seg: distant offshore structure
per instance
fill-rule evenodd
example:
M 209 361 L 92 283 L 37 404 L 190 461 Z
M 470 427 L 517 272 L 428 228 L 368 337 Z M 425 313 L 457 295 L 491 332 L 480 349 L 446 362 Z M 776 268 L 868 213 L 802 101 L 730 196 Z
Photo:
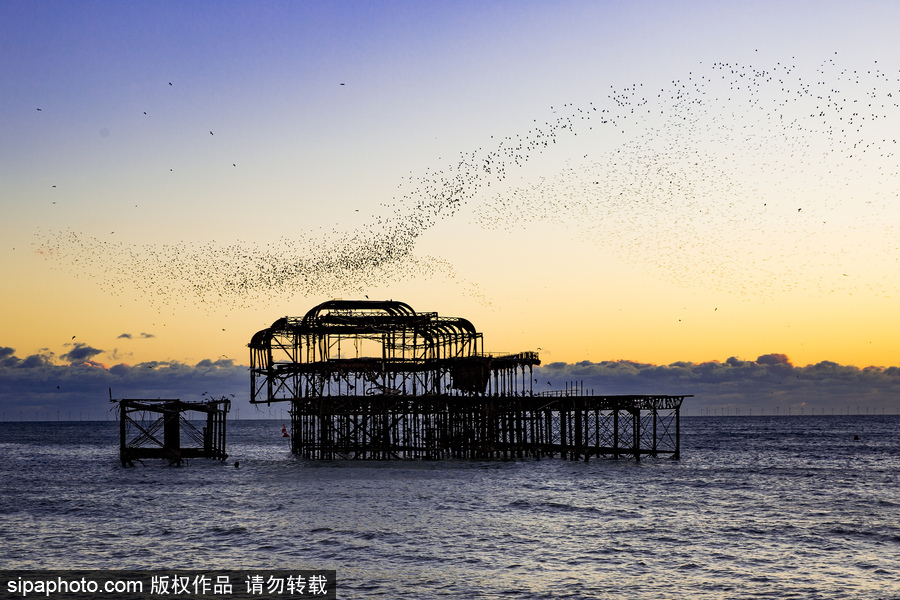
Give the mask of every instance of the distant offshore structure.
M 575 384 L 559 391 L 534 393 L 533 366 L 541 364 L 537 351 L 497 356 L 484 352 L 482 336 L 467 319 L 415 312 L 409 305 L 399 301 L 331 300 L 312 308 L 303 318 L 284 317 L 254 335 L 250 343 L 251 403 L 290 402 L 292 453 L 311 459 L 403 459 L 559 457 L 572 460 L 605 457 L 669 456 L 680 459 L 680 407 L 686 395 L 596 395 Z

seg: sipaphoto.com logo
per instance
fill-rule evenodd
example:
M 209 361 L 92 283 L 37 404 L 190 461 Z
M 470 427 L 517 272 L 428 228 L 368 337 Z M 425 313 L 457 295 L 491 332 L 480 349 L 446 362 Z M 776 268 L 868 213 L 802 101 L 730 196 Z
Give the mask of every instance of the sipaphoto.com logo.
M 84 577 L 78 578 L 65 578 L 59 575 L 54 578 L 30 577 L 24 577 L 20 575 L 13 580 L 6 580 L 6 593 L 16 597 L 41 596 L 58 596 L 105 593 L 110 594 L 139 594 L 144 592 L 144 582 L 140 580 L 122 579 L 107 579 L 98 581 Z

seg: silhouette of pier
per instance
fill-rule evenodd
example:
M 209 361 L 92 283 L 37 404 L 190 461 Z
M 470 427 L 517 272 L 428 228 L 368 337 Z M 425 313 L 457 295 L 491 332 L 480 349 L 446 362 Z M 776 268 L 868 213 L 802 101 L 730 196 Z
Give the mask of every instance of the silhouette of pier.
M 574 384 L 556 392 L 534 393 L 533 367 L 541 363 L 537 352 L 497 355 L 484 353 L 482 336 L 467 319 L 415 312 L 408 304 L 395 301 L 355 301 L 333 300 L 314 307 L 302 318 L 284 317 L 253 336 L 249 345 L 251 353 L 251 403 L 290 402 L 292 452 L 310 459 L 401 459 L 561 457 L 568 460 L 654 456 L 680 457 L 680 407 L 685 395 L 595 395 Z
M 228 456 L 225 451 L 226 441 L 226 415 L 230 407 L 230 400 L 223 398 L 217 400 L 213 399 L 194 402 L 183 401 L 179 399 L 131 399 L 109 400 L 118 404 L 120 427 L 120 459 L 123 466 L 134 466 L 134 462 L 144 459 L 157 458 L 168 460 L 171 465 L 180 465 L 188 458 L 210 458 L 224 461 Z

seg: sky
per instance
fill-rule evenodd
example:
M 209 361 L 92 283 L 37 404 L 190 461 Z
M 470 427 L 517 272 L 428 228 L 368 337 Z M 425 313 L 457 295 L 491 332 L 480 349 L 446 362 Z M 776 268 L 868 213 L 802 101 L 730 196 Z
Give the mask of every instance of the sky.
M 256 331 L 332 298 L 396 299 L 423 311 L 468 318 L 484 335 L 486 349 L 496 353 L 539 350 L 547 382 L 586 381 L 609 393 L 696 393 L 695 412 L 814 406 L 823 411 L 860 406 L 893 413 L 900 404 L 898 178 L 897 142 L 900 138 L 900 8 L 894 2 L 366 2 L 12 2 L 0 3 L 0 263 L 4 286 L 0 309 L 0 418 L 48 418 L 73 412 L 104 416 L 109 389 L 117 397 L 249 395 L 249 340 Z

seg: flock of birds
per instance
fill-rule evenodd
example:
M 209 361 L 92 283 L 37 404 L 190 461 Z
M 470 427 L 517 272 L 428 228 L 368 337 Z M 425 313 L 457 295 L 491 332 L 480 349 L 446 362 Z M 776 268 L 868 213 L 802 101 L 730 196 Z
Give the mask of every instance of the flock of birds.
M 465 219 L 486 230 L 513 230 L 550 224 L 675 283 L 711 290 L 772 296 L 798 288 L 819 293 L 867 291 L 887 296 L 895 291 L 898 251 L 897 216 L 900 71 L 883 69 L 877 62 L 862 69 L 845 68 L 833 57 L 810 69 L 782 63 L 766 68 L 720 62 L 705 65 L 657 89 L 638 84 L 611 90 L 604 100 L 585 105 L 565 104 L 551 108 L 553 117 L 532 123 L 523 133 L 499 137 L 445 165 L 402 179 L 397 192 L 364 227 L 267 243 L 131 245 L 69 231 L 40 233 L 39 250 L 71 272 L 97 278 L 109 292 L 128 288 L 161 305 L 189 300 L 246 307 L 275 294 L 358 295 L 385 282 L 440 275 L 461 281 L 466 293 L 484 297 L 476 284 L 462 278 L 445 259 L 415 253 L 419 239 L 441 221 Z M 569 146 L 580 150 L 555 174 L 536 177 L 525 166 L 552 147 L 555 156 Z
M 897 150 L 900 137 L 900 73 L 882 70 L 877 63 L 865 69 L 842 68 L 833 57 L 807 75 L 792 64 L 763 69 L 717 62 L 650 94 L 635 85 L 611 94 L 617 128 L 627 132 L 605 151 L 573 159 L 560 172 L 505 192 L 479 204 L 475 212 L 478 224 L 486 228 L 512 229 L 535 221 L 573 229 L 576 237 L 679 284 L 700 289 L 747 294 L 763 299 L 794 290 L 815 294 L 864 292 L 888 297 L 895 290 L 900 237 L 894 227 L 900 214 Z

